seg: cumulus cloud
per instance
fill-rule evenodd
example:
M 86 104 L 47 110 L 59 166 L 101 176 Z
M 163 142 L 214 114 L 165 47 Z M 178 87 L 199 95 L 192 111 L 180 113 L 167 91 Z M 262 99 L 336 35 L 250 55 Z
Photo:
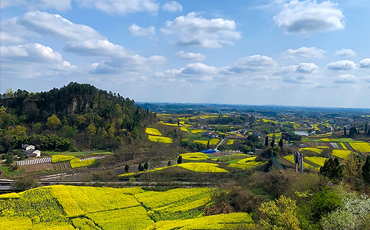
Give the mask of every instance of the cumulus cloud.
M 128 28 L 128 29 L 131 35 L 136 36 L 150 36 L 155 35 L 155 28 L 154 26 L 150 26 L 147 28 L 142 28 L 134 23 Z
M 299 84 L 306 83 L 310 83 L 311 81 L 305 76 L 300 76 L 296 77 L 287 77 L 283 79 L 283 82 L 288 83 Z
M 206 59 L 206 55 L 199 53 L 190 53 L 192 52 L 186 53 L 182 50 L 174 54 L 177 56 L 184 59 L 189 60 L 193 60 L 202 61 Z
M 335 55 L 338 56 L 347 57 L 351 56 L 355 56 L 356 54 L 357 53 L 350 49 L 342 49 L 337 51 L 336 51 Z
M 154 0 L 98 0 L 76 0 L 76 1 L 80 7 L 91 8 L 99 10 L 105 13 L 112 14 L 117 14 L 122 15 L 131 13 L 142 12 L 157 13 L 159 7 L 158 3 Z
M 302 47 L 300 48 L 295 50 L 291 49 L 289 49 L 283 53 L 283 57 L 291 59 L 298 59 L 303 58 L 301 59 L 310 58 L 322 58 L 324 57 L 325 51 L 321 49 L 318 49 L 314 47 Z
M 49 62 L 53 63 L 58 62 L 63 62 L 62 57 L 60 53 L 54 51 L 49 47 L 36 43 L 30 43 L 30 44 L 15 46 L 1 46 L 1 57 L 7 60 L 22 61 L 42 63 Z
M 202 63 L 191 63 L 180 69 L 173 69 L 167 70 L 163 72 L 156 72 L 153 76 L 160 77 L 169 77 L 170 79 L 174 77 L 177 78 L 179 77 L 185 79 L 189 81 L 209 81 L 213 80 L 216 75 L 217 77 L 217 74 L 219 70 L 217 67 L 211 66 L 206 65 Z
M 170 12 L 182 11 L 183 10 L 182 5 L 174 1 L 170 1 L 166 3 L 162 6 L 162 10 Z
M 35 11 L 37 12 L 28 12 L 20 17 L 12 18 L 1 24 L 3 31 L 13 36 L 27 37 L 28 36 L 34 35 L 38 36 L 43 35 L 50 36 L 54 38 L 66 41 L 77 40 L 100 39 L 104 39 L 105 37 L 91 27 L 85 25 L 77 24 L 73 23 L 57 14 L 52 14 L 45 12 Z
M 360 63 L 360 68 L 370 68 L 370 58 L 368 58 L 361 60 Z
M 22 43 L 24 42 L 24 38 L 23 40 L 22 38 L 17 36 L 13 36 L 4 32 L 0 32 L 0 38 L 1 44 L 6 45 L 13 44 L 17 44 Z
M 300 33 L 321 32 L 325 32 L 332 31 L 345 28 L 345 24 L 343 21 L 344 16 L 342 12 L 338 7 L 336 3 L 332 3 L 331 1 L 324 1 L 318 4 L 316 1 L 310 0 L 301 1 L 293 0 L 283 5 L 283 10 L 278 14 L 273 17 L 274 21 L 280 28 L 289 33 Z
M 221 18 L 213 19 L 208 19 L 202 18 L 198 13 L 192 12 L 185 16 L 181 16 L 177 17 L 174 21 L 167 21 L 164 28 L 160 28 L 162 33 L 167 36 L 179 46 L 195 46 L 213 48 L 219 48 L 226 44 L 232 45 L 233 44 L 232 40 L 236 40 L 241 38 L 240 32 L 236 31 L 236 26 L 234 21 L 230 20 L 226 20 Z
M 29 44 L 14 46 L 0 46 L 2 69 L 2 74 L 9 76 L 13 76 L 21 78 L 32 78 L 45 76 L 49 75 L 52 76 L 57 76 L 61 74 L 71 73 L 71 72 L 76 70 L 77 66 L 71 64 L 70 62 L 63 60 L 61 54 L 55 51 L 51 48 L 37 43 L 29 43 Z
M 162 64 L 167 60 L 162 56 L 152 56 L 148 58 L 143 57 L 130 50 L 127 49 L 120 45 L 114 44 L 106 40 L 99 40 L 95 39 L 93 40 L 79 41 L 75 41 L 67 42 L 64 47 L 63 50 L 67 52 L 74 53 L 81 56 L 90 56 L 103 57 L 108 58 L 100 63 L 95 63 L 90 66 L 90 73 L 101 74 L 110 74 L 123 72 L 130 73 L 138 73 L 147 72 L 151 70 L 151 65 Z
M 239 59 L 231 66 L 225 67 L 221 69 L 221 73 L 227 74 L 234 73 L 255 72 L 262 71 L 266 71 L 275 69 L 278 65 L 275 60 L 269 57 L 265 56 L 257 55 L 252 55 L 254 56 L 244 57 Z
M 346 60 L 340 60 L 342 61 L 333 62 L 328 64 L 327 67 L 330 70 L 338 71 L 343 70 L 351 70 L 356 68 L 356 64 L 352 61 Z
M 333 82 L 336 83 L 341 83 L 345 84 L 356 83 L 357 78 L 353 75 L 347 74 L 342 74 L 344 75 L 339 75 L 337 79 Z
M 302 73 L 311 73 L 316 71 L 320 68 L 318 66 L 313 63 L 301 63 L 297 66 L 297 70 L 295 71 Z

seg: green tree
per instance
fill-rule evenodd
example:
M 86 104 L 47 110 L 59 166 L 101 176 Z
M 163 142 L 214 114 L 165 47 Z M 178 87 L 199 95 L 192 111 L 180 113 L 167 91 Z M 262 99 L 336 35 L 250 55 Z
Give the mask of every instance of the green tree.
M 343 175 L 346 180 L 350 183 L 359 179 L 360 178 L 362 162 L 360 157 L 358 154 L 352 153 L 344 160 L 343 167 Z
M 9 152 L 6 157 L 6 161 L 4 163 L 5 165 L 10 166 L 11 166 L 14 161 L 14 159 L 13 155 Z
M 268 147 L 269 143 L 268 136 L 266 136 L 265 139 L 265 147 Z
M 168 161 L 167 166 L 171 166 L 171 161 Z
M 283 139 L 280 139 L 279 143 L 279 147 L 282 148 L 284 144 L 283 141 Z
M 91 123 L 86 129 L 87 133 L 91 136 L 94 136 L 96 133 L 96 128 L 94 124 L 95 123 Z
M 296 201 L 290 199 L 282 195 L 278 200 L 263 203 L 259 209 L 266 217 L 260 220 L 260 224 L 261 229 L 272 230 L 299 230 L 300 223 L 295 213 L 297 207 L 296 205 Z
M 366 136 L 368 128 L 368 124 L 366 122 L 365 124 L 365 128 L 364 133 Z
M 148 170 L 149 166 L 149 163 L 147 162 L 145 162 L 144 167 L 143 165 L 144 170 Z
M 144 168 L 141 163 L 140 163 L 138 167 L 139 172 L 140 171 L 143 171 L 144 169 Z
M 54 114 L 48 118 L 46 124 L 49 129 L 55 130 L 62 124 L 60 119 Z
M 364 180 L 366 190 L 367 190 L 369 185 L 370 185 L 370 155 L 367 155 L 365 163 L 362 168 L 362 176 Z
M 348 128 L 344 127 L 344 136 L 347 136 L 347 129 Z
M 125 173 L 128 173 L 129 171 L 129 165 L 127 163 L 124 168 Z
M 325 161 L 324 166 L 320 168 L 320 174 L 325 176 L 338 182 L 339 181 L 342 179 L 343 173 L 343 168 L 340 164 L 338 158 L 335 158 L 334 160 L 331 158 L 330 158 Z
M 183 162 L 183 159 L 181 155 L 178 157 L 177 163 L 180 164 L 184 163 Z
M 111 126 L 108 130 L 108 134 L 110 137 L 114 137 L 115 131 L 115 130 L 114 126 Z
M 206 148 L 209 149 L 210 148 L 209 143 L 210 141 L 208 139 L 207 146 Z

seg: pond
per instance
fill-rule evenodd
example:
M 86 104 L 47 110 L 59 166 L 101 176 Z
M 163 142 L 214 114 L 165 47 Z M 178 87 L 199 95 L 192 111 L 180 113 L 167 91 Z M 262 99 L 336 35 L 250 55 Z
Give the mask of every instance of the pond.
M 308 136 L 308 132 L 306 131 L 295 131 L 294 133 L 298 135 L 304 135 Z

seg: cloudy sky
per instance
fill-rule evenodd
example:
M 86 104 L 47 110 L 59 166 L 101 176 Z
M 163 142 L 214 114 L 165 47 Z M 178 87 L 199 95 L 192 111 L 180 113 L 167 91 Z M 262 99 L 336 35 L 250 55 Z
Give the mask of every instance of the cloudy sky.
M 204 1 L 111 0 L 1 0 L 1 59 L 0 92 L 4 93 L 7 88 L 35 91 L 44 91 L 65 85 L 72 81 L 92 84 L 99 88 L 114 92 L 141 102 L 223 103 L 228 104 L 317 106 L 332 107 L 370 107 L 370 5 L 367 0 L 332 0 L 328 1 L 298 0 L 262 0 L 256 1 L 236 0 L 230 1 L 220 0 Z

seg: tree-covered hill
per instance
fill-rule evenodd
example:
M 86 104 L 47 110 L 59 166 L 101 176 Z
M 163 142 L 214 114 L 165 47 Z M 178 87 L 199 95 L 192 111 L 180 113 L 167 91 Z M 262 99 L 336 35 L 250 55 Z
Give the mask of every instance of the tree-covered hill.
M 155 114 L 136 106 L 134 101 L 117 94 L 98 89 L 90 84 L 71 83 L 59 89 L 55 88 L 47 92 L 31 93 L 25 90 L 18 89 L 17 91 L 8 90 L 5 94 L 1 95 L 0 106 L 0 152 L 7 152 L 14 148 L 19 148 L 22 143 L 32 143 L 42 150 L 52 150 L 56 149 L 65 150 L 76 148 L 88 148 L 111 149 L 115 148 L 121 145 L 125 139 L 135 138 L 139 133 L 140 128 L 145 124 L 152 122 L 155 118 Z

